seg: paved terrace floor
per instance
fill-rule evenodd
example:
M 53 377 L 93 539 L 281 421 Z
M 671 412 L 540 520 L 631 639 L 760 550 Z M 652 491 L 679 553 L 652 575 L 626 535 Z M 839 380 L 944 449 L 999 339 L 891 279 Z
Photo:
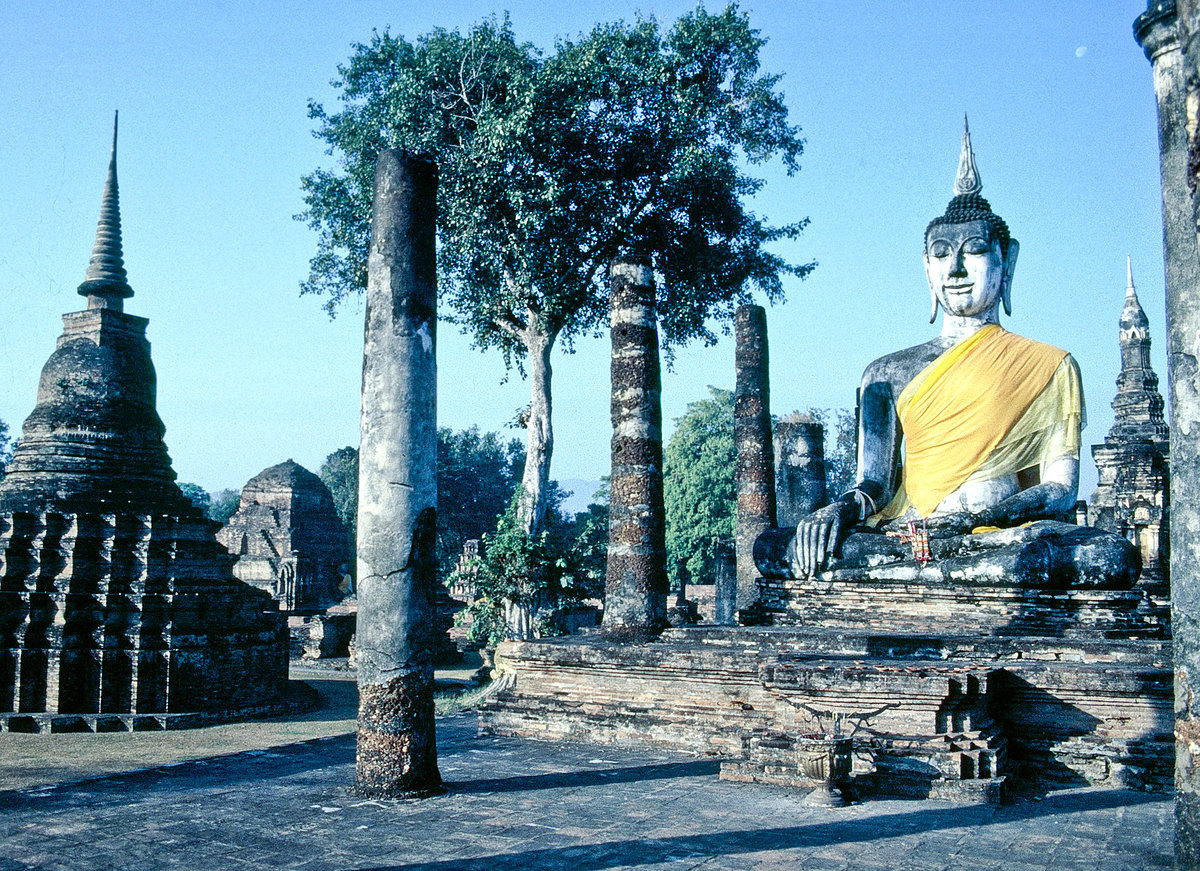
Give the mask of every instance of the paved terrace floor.
M 215 869 L 264 868 L 447 871 L 451 869 L 627 869 L 1138 869 L 1171 867 L 1171 803 L 1169 798 L 1130 791 L 1082 789 L 1056 792 L 995 807 L 965 807 L 934 801 L 873 800 L 838 810 L 805 806 L 802 792 L 719 781 L 717 762 L 672 752 L 476 737 L 473 714 L 439 719 L 439 764 L 449 792 L 420 801 L 374 801 L 354 794 L 354 683 L 319 679 L 324 705 L 303 718 L 211 727 L 190 732 L 114 735 L 0 735 L 0 869 Z

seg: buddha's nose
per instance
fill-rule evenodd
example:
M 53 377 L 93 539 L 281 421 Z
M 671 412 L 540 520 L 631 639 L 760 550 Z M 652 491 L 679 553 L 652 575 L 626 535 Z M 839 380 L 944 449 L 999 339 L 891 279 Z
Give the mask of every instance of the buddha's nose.
M 966 276 L 964 251 L 961 249 L 956 251 L 954 256 L 950 275 L 955 276 Z

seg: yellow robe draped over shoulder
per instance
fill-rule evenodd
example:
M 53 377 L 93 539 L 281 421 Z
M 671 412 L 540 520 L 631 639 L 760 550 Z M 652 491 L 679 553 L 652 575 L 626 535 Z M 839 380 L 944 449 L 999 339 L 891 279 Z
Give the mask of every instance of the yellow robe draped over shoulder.
M 944 499 L 969 481 L 982 481 L 1010 475 L 1064 456 L 1078 457 L 1080 432 L 1084 413 L 1080 375 L 1074 360 L 1064 350 L 1010 333 L 993 324 L 984 327 L 934 360 L 905 387 L 896 403 L 905 442 L 901 484 L 892 502 L 871 520 L 875 524 L 903 515 L 911 505 L 922 517 L 931 515 Z

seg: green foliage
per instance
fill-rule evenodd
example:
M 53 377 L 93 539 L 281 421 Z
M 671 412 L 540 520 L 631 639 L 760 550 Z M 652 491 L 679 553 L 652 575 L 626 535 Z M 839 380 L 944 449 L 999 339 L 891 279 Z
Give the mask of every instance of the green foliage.
M 497 522 L 495 531 L 483 536 L 483 556 L 465 569 L 475 583 L 476 599 L 467 609 L 472 621 L 468 636 L 471 641 L 491 647 L 510 636 L 512 629 L 506 621 L 504 601 L 524 606 L 535 614 L 536 631 L 539 636 L 559 635 L 562 631 L 557 621 L 557 608 L 586 599 L 603 599 L 608 535 L 608 504 L 592 504 L 569 520 L 561 514 L 561 503 L 565 495 L 555 482 L 551 482 L 549 520 L 544 531 L 532 535 L 525 531 L 518 517 L 519 487 L 514 493 L 507 509 Z M 457 570 L 446 581 L 451 585 L 458 579 Z
M 552 542 L 550 529 L 532 536 L 524 530 L 518 518 L 518 498 L 515 494 L 508 508 L 497 524 L 495 532 L 484 537 L 484 555 L 467 569 L 473 572 L 477 598 L 467 609 L 473 620 L 468 635 L 471 641 L 492 647 L 509 636 L 504 610 L 504 601 L 528 607 L 535 610 L 546 603 L 557 601 L 567 565 Z M 456 573 L 451 575 L 449 583 L 456 581 Z
M 330 491 L 336 511 L 348 533 L 352 543 L 355 539 L 358 497 L 358 448 L 347 446 L 332 452 L 323 462 L 318 472 L 318 476 Z
M 477 427 L 456 431 L 439 427 L 437 468 L 438 512 L 436 551 L 440 574 L 444 576 L 453 568 L 467 540 L 478 538 L 495 529 L 497 517 L 505 511 L 518 484 L 524 462 L 524 452 L 518 440 L 503 441 L 497 432 L 481 433 Z M 353 542 L 356 528 L 358 489 L 358 449 L 346 446 L 328 456 L 318 473 L 333 495 L 335 507 Z
M 855 412 L 851 409 L 842 408 L 830 409 L 809 408 L 807 413 L 825 428 L 824 448 L 826 472 L 826 487 L 827 499 L 831 501 L 854 487 L 857 477 L 856 434 L 857 424 Z M 831 416 L 836 422 L 830 427 Z
M 564 583 L 578 598 L 603 600 L 606 581 L 607 556 L 609 535 L 609 512 L 606 488 L 603 492 L 603 501 L 589 504 L 586 511 L 576 513 L 573 519 L 562 525 L 560 536 L 564 543 L 563 551 L 568 555 L 569 576 L 564 579 Z
M 788 173 L 795 172 L 804 141 L 789 123 L 776 76 L 760 74 L 758 54 L 765 42 L 734 4 L 714 16 L 699 7 L 662 34 L 653 18 L 599 25 L 576 41 L 561 40 L 547 56 L 517 39 L 508 20 L 487 19 L 463 34 L 438 28 L 414 41 L 378 32 L 339 69 L 340 112 L 309 103 L 318 135 L 341 160 L 341 171 L 317 170 L 302 179 L 307 210 L 299 216 L 319 233 L 318 249 L 302 292 L 324 294 L 331 311 L 345 295 L 364 288 L 374 163 L 380 148 L 399 147 L 432 154 L 439 163 L 439 265 L 451 310 L 481 346 L 498 345 L 506 355 L 525 353 L 516 330 L 536 326 L 544 336 L 575 335 L 601 325 L 607 313 L 606 265 L 627 252 L 651 258 L 664 283 L 659 304 L 665 345 L 712 336 L 705 318 L 728 319 L 754 286 L 772 300 L 783 298 L 780 274 L 806 275 L 812 265 L 792 266 L 764 250 L 767 243 L 798 235 L 805 221 L 775 229 L 745 209 L 743 201 L 762 185 L 741 168 L 781 156 Z
M 210 495 L 204 488 L 197 484 L 193 483 L 183 482 L 178 485 L 180 490 L 185 498 L 202 511 L 207 512 L 211 501 Z
M 318 476 L 330 491 L 336 512 L 346 532 L 348 540 L 347 566 L 351 575 L 356 577 L 358 484 L 359 473 L 358 462 L 358 448 L 346 446 L 328 455 L 318 471 Z
M 690 403 L 684 415 L 676 420 L 676 427 L 664 451 L 667 565 L 672 584 L 678 584 L 678 560 L 684 560 L 693 583 L 709 583 L 715 578 L 717 540 L 734 536 L 736 506 L 734 471 L 736 460 L 733 419 L 733 392 L 709 386 L 710 398 Z
M 229 519 L 237 510 L 240 500 L 240 490 L 234 489 L 224 489 L 210 493 L 210 501 L 206 513 L 210 519 L 223 524 L 227 523 Z
M 495 432 L 481 433 L 476 425 L 457 432 L 445 427 L 438 430 L 438 518 L 437 551 L 438 563 L 443 576 L 452 569 L 466 541 L 479 538 L 495 529 L 497 517 L 505 511 L 519 482 L 524 463 L 524 451 L 519 441 L 513 439 L 505 443 Z
M 560 40 L 547 55 L 517 40 L 508 18 L 483 20 L 464 34 L 438 28 L 412 41 L 384 32 L 359 45 L 332 84 L 340 92 L 337 112 L 310 101 L 309 113 L 339 168 L 315 170 L 301 180 L 307 209 L 298 216 L 318 233 L 318 249 L 301 292 L 322 295 L 331 315 L 344 297 L 365 288 L 373 176 L 377 153 L 388 146 L 429 154 L 438 162 L 439 287 L 452 320 L 470 334 L 478 347 L 498 347 L 508 364 L 522 368 L 529 356 L 602 329 L 608 310 L 607 266 L 621 256 L 648 260 L 657 273 L 661 338 L 666 351 L 696 338 L 713 343 L 712 319 L 727 325 L 737 304 L 749 301 L 756 289 L 772 302 L 783 299 L 782 275 L 805 276 L 813 264 L 792 265 L 766 249 L 777 240 L 797 237 L 806 221 L 774 228 L 745 207 L 762 182 L 744 169 L 780 157 L 789 175 L 797 169 L 803 141 L 789 121 L 776 76 L 760 73 L 759 52 L 765 42 L 735 4 L 714 15 L 699 6 L 663 33 L 653 18 L 599 25 L 576 40 Z M 548 479 L 549 456 L 537 451 L 538 475 L 530 477 L 531 525 L 538 527 L 545 497 L 532 482 Z M 549 404 L 549 375 L 530 380 L 536 407 Z M 529 426 L 549 429 L 550 421 L 531 418 Z

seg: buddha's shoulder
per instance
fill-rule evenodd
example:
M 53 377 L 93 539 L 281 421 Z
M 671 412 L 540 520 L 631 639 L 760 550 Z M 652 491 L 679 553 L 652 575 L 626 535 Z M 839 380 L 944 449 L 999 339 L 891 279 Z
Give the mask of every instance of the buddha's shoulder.
M 924 343 L 887 354 L 875 360 L 868 365 L 863 375 L 863 384 L 882 382 L 903 385 L 950 347 L 950 343 L 938 337 Z
M 1060 356 L 1070 356 L 1068 351 L 1052 344 L 1005 330 L 1003 335 L 1010 343 L 1030 349 L 1049 354 L 1056 354 Z

